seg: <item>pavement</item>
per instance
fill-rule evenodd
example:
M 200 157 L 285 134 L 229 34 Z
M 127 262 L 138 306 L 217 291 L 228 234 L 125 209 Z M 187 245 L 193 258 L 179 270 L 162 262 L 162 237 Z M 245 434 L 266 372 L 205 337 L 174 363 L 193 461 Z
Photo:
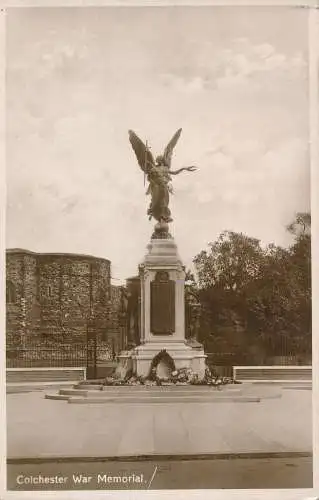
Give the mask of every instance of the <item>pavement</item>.
M 70 404 L 66 401 L 45 400 L 46 391 L 39 391 L 7 395 L 7 457 L 18 461 L 25 457 L 36 459 L 59 457 L 73 458 L 88 457 L 102 458 L 107 457 L 151 456 L 170 455 L 172 459 L 176 456 L 235 454 L 249 454 L 252 458 L 255 454 L 292 453 L 306 453 L 310 455 L 312 451 L 311 391 L 296 387 L 285 391 L 281 387 L 247 384 L 240 385 L 243 401 L 239 402 L 237 397 L 229 398 L 212 397 L 212 388 L 204 388 L 195 396 L 191 387 L 185 389 L 185 398 L 174 399 L 173 389 L 167 388 L 162 392 L 156 392 L 156 405 L 151 397 L 142 402 L 136 391 L 129 388 L 136 396 L 135 403 L 122 401 L 120 405 L 115 401 L 91 404 Z M 225 387 L 224 393 L 231 394 L 233 389 Z M 305 468 L 308 459 L 299 457 Z M 162 403 L 158 398 L 158 394 L 163 395 Z
M 55 462 L 40 464 L 9 464 L 7 468 L 7 490 L 110 490 L 127 489 L 131 490 L 194 489 L 265 489 L 312 488 L 312 457 L 287 457 L 273 458 L 253 458 L 178 460 L 127 462 L 120 461 L 70 462 Z M 50 485 L 30 485 L 23 483 L 33 477 L 37 477 L 40 473 L 42 477 L 63 477 L 63 483 Z M 86 483 L 84 478 L 88 478 Z
M 52 381 L 50 382 L 24 382 L 6 383 L 6 394 L 19 394 L 25 392 L 45 391 L 60 390 L 58 389 L 72 388 L 76 384 L 78 384 L 78 381 Z

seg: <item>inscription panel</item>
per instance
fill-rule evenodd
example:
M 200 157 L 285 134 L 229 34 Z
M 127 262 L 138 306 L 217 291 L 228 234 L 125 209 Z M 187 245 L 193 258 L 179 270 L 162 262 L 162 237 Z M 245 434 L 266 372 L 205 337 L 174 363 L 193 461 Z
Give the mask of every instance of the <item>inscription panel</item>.
M 160 271 L 156 273 L 155 280 L 151 282 L 151 331 L 153 334 L 164 335 L 171 335 L 175 330 L 175 281 L 169 279 L 169 274 L 165 271 Z

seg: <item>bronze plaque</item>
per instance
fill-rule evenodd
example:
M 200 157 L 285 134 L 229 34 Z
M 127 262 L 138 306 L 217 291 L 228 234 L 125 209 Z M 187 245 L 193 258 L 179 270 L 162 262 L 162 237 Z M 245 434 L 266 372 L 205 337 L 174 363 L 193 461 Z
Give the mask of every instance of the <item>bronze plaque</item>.
M 155 280 L 151 282 L 151 332 L 154 334 L 165 335 L 172 334 L 175 330 L 175 283 L 173 280 L 169 280 L 169 276 L 167 272 L 163 271 L 156 272 Z

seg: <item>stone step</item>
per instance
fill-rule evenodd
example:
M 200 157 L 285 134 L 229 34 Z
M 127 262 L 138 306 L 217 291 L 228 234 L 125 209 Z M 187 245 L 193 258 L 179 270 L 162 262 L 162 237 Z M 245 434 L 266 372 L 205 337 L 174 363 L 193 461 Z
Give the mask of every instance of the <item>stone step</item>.
M 56 400 L 61 400 L 68 401 L 71 396 L 58 394 L 54 393 L 56 394 L 45 394 L 45 399 Z
M 196 394 L 200 396 L 205 395 L 212 397 L 218 397 L 233 394 L 238 395 L 248 392 L 241 389 L 231 390 L 210 390 L 204 391 L 193 389 L 186 391 L 176 389 L 172 390 L 136 390 L 129 388 L 125 390 L 98 390 L 90 389 L 86 390 L 72 388 L 74 389 L 60 389 L 59 393 L 67 395 L 93 395 L 97 397 L 125 397 L 129 396 L 140 397 L 149 397 L 155 395 L 174 398 L 178 395 L 183 395 L 187 396 Z
M 281 393 L 250 394 L 246 392 L 241 391 L 229 393 L 225 392 L 226 393 L 217 392 L 219 393 L 206 393 L 194 391 L 186 393 L 180 392 L 165 392 L 161 394 L 157 392 L 153 393 L 136 394 L 134 395 L 128 391 L 122 394 L 116 393 L 109 393 L 102 391 L 98 392 L 92 391 L 67 390 L 61 389 L 56 396 L 64 396 L 52 398 L 50 394 L 47 399 L 67 399 L 71 397 L 76 397 L 81 396 L 84 398 L 89 398 L 106 399 L 114 402 L 125 401 L 133 399 L 138 400 L 142 399 L 153 402 L 153 401 L 162 400 L 177 401 L 181 398 L 186 400 L 199 399 L 204 399 L 211 401 L 215 401 L 218 399 L 222 399 L 236 397 L 250 397 L 262 399 L 277 399 L 282 397 Z
M 102 385 L 98 385 L 80 384 L 75 384 L 73 387 L 74 389 L 79 390 L 90 390 L 99 391 L 103 390 L 103 386 Z
M 191 386 L 189 391 L 168 390 L 140 391 L 133 392 L 128 387 L 126 391 L 102 391 L 71 389 L 60 389 L 59 393 L 46 394 L 46 399 L 66 400 L 75 399 L 83 399 L 88 403 L 93 401 L 106 402 L 115 404 L 120 403 L 135 403 L 142 402 L 152 403 L 181 402 L 207 402 L 228 401 L 237 401 L 254 400 L 277 399 L 282 397 L 281 391 L 253 390 L 249 388 L 245 390 L 239 389 L 235 391 L 216 391 L 208 389 L 205 391 L 199 391 Z
M 240 395 L 248 392 L 241 389 L 231 390 L 233 391 L 212 390 L 200 391 L 195 388 L 190 387 L 188 391 L 178 390 L 179 389 L 170 390 L 155 390 L 135 391 L 129 387 L 124 390 L 117 391 L 115 390 L 98 390 L 98 391 L 90 389 L 64 388 L 59 388 L 58 394 L 68 396 L 85 396 L 90 395 L 94 397 L 118 398 L 133 397 L 165 397 L 174 398 L 178 396 L 187 397 L 194 395 L 196 395 L 200 397 L 205 396 L 213 398 L 218 397 L 223 397 L 231 395 Z M 162 388 L 154 388 L 158 389 Z
M 10 383 L 6 384 L 6 394 L 15 394 L 31 392 L 35 392 L 35 391 L 39 392 L 45 390 L 54 390 L 52 389 L 58 390 L 61 388 L 66 388 L 74 386 L 69 382 L 57 381 L 54 382 L 42 382 L 34 383 L 36 382 L 16 383 Z
M 90 392 L 94 393 L 96 391 L 91 391 L 79 389 L 60 389 L 59 392 L 60 395 L 67 395 L 69 396 L 74 395 L 85 396 Z
M 263 399 L 277 399 L 282 397 L 282 393 L 270 393 L 266 394 L 254 393 L 246 393 L 241 392 L 239 393 L 228 394 L 226 393 L 212 394 L 208 394 L 190 393 L 186 395 L 181 393 L 175 394 L 164 394 L 160 395 L 152 394 L 145 394 L 133 395 L 128 393 L 124 395 L 112 394 L 106 394 L 105 397 L 103 393 L 89 393 L 84 397 L 91 397 L 96 398 L 109 399 L 115 402 L 120 401 L 124 401 L 134 399 L 139 401 L 142 397 L 144 401 L 145 400 L 152 401 L 162 400 L 177 401 L 181 398 L 190 401 L 196 398 L 199 400 L 205 398 L 205 399 L 213 402 L 220 399 L 235 398 L 249 397 Z M 76 393 L 74 396 L 77 397 Z
M 312 390 L 312 385 L 288 385 L 290 386 L 286 386 L 282 387 L 283 389 L 288 390 Z
M 101 388 L 97 389 L 91 386 L 81 386 L 73 387 L 74 390 L 91 390 L 95 392 L 102 392 L 117 393 L 122 394 L 126 392 L 135 393 L 152 393 L 156 392 L 161 393 L 173 393 L 180 392 L 186 394 L 193 391 L 204 393 L 208 392 L 213 394 L 217 393 L 226 392 L 237 392 L 243 390 L 243 386 L 232 386 L 234 387 L 226 386 L 215 387 L 207 386 L 201 386 L 190 385 L 186 386 L 105 386 Z M 245 389 L 249 387 L 248 384 Z
M 192 385 L 188 384 L 182 385 L 177 384 L 171 385 L 163 385 L 159 386 L 155 385 L 124 385 L 112 386 L 92 385 L 79 383 L 74 385 L 73 388 L 75 389 L 101 391 L 99 390 L 108 391 L 149 391 L 188 391 L 192 390 L 218 392 L 227 390 L 228 391 L 234 391 L 241 390 L 242 385 L 228 385 L 212 386 L 202 385 L 204 386 L 196 385 Z M 250 384 L 245 384 L 246 387 Z
M 296 385 L 303 385 L 312 386 L 312 380 L 299 380 L 301 381 L 295 380 L 247 380 L 242 383 L 246 385 L 245 386 L 249 384 L 253 385 L 268 386 L 273 386 L 275 385 L 284 387 L 288 387 Z
M 105 379 L 103 378 L 99 379 L 89 379 L 83 380 L 80 382 L 78 382 L 82 385 L 101 385 L 103 384 Z
M 95 391 L 91 391 L 67 390 L 61 389 L 58 393 L 62 395 L 77 396 L 84 396 L 100 398 L 110 398 L 115 401 L 115 400 L 131 398 L 146 398 L 150 399 L 167 398 L 174 400 L 178 397 L 191 398 L 195 396 L 198 397 L 205 397 L 209 398 L 213 400 L 217 398 L 231 397 L 230 393 L 224 392 L 207 392 L 191 391 L 187 393 L 183 392 L 175 391 L 168 392 L 168 391 L 163 392 L 162 394 L 158 392 L 148 392 L 136 394 L 133 394 L 129 391 L 121 393 L 102 391 L 97 392 Z M 244 395 L 242 391 L 235 392 L 237 393 L 232 392 L 235 396 L 239 396 Z
M 241 397 L 229 396 L 221 398 L 220 397 L 212 399 L 211 397 L 188 397 L 182 396 L 174 398 L 161 397 L 155 398 L 142 397 L 134 398 L 109 398 L 93 397 L 71 397 L 68 399 L 68 403 L 73 404 L 121 404 L 163 404 L 167 403 L 176 404 L 183 403 L 187 404 L 192 403 L 219 403 L 223 402 L 242 403 L 258 403 L 262 400 L 257 397 Z
M 172 391 L 167 390 L 161 391 L 135 391 L 128 389 L 129 390 L 117 391 L 109 391 L 105 390 L 101 391 L 78 389 L 60 389 L 58 394 L 71 395 L 82 395 L 84 396 L 88 394 L 96 395 L 98 397 L 121 397 L 129 395 L 137 394 L 141 395 L 146 396 L 153 394 L 164 394 L 170 397 L 174 397 L 178 394 L 199 394 L 197 395 L 207 394 L 207 393 L 213 396 L 221 394 L 242 394 L 243 391 L 240 389 L 233 391 L 196 391 L 198 390 L 180 391 L 176 390 Z

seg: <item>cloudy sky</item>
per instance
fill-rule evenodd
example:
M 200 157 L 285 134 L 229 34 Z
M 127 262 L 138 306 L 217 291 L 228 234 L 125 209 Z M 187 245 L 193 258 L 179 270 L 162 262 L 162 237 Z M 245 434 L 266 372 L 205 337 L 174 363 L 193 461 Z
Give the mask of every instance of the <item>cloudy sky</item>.
M 153 222 L 149 222 L 145 212 L 149 202 L 145 195 L 146 187 L 128 140 L 127 130 L 131 128 L 150 143 L 153 153 L 160 153 L 177 128 L 182 127 L 183 132 L 175 153 L 173 167 L 196 164 L 199 171 L 174 177 L 174 195 L 171 205 L 174 221 L 172 230 L 186 265 L 225 229 L 241 231 L 266 243 L 290 244 L 285 228 L 297 211 L 308 210 L 310 204 L 308 147 L 307 14 L 305 9 L 260 7 L 92 8 L 16 9 L 8 12 L 7 25 L 7 248 L 22 247 L 35 251 L 87 253 L 111 259 L 114 277 L 121 279 L 135 274 L 152 232 Z

